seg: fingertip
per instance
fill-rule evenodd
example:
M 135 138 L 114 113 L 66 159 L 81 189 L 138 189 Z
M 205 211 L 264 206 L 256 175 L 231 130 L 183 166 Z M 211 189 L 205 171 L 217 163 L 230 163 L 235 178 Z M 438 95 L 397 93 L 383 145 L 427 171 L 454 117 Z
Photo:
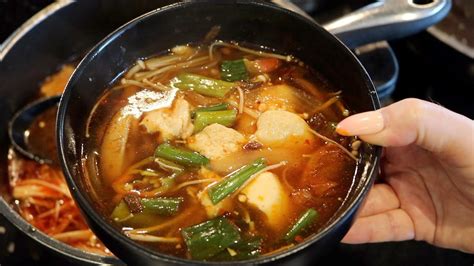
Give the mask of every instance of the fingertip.
M 336 132 L 341 135 L 346 136 L 352 136 L 361 135 L 374 134 L 380 132 L 384 127 L 384 121 L 382 113 L 378 109 L 377 111 L 373 111 L 361 113 L 351 116 L 345 119 L 338 124 L 336 128 Z
M 341 126 L 341 123 L 339 123 L 336 128 L 336 132 L 340 135 L 345 136 L 351 136 L 349 132 L 343 127 L 345 126 Z

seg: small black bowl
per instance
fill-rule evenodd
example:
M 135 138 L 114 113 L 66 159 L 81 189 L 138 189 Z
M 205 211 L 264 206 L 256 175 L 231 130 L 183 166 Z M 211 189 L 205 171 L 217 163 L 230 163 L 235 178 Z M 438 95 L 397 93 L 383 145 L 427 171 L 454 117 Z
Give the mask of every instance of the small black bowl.
M 111 251 L 125 262 L 138 265 L 171 264 L 201 264 L 202 262 L 179 258 L 157 252 L 130 239 L 123 234 L 104 216 L 98 199 L 92 196 L 90 183 L 84 170 L 81 165 L 81 159 L 85 156 L 84 145 L 88 140 L 85 134 L 85 127 L 88 116 L 99 97 L 121 74 L 134 64 L 137 58 L 145 58 L 179 44 L 194 43 L 200 41 L 213 26 L 218 25 L 222 27 L 217 39 L 262 45 L 295 56 L 319 71 L 337 88 L 341 89 L 346 103 L 356 112 L 374 110 L 380 107 L 374 86 L 363 67 L 349 49 L 331 34 L 315 23 L 301 16 L 273 5 L 254 1 L 222 0 L 218 1 L 206 0 L 175 4 L 146 14 L 121 27 L 93 48 L 78 66 L 67 86 L 59 107 L 57 130 L 60 160 L 73 196 L 85 215 L 92 229 Z M 236 263 L 243 264 L 271 263 L 269 262 L 304 264 L 311 263 L 333 245 L 339 242 L 348 230 L 361 203 L 374 181 L 381 152 L 380 148 L 364 144 L 354 177 L 355 181 L 347 199 L 324 229 L 292 248 L 270 255 Z M 227 262 L 209 263 L 221 265 Z

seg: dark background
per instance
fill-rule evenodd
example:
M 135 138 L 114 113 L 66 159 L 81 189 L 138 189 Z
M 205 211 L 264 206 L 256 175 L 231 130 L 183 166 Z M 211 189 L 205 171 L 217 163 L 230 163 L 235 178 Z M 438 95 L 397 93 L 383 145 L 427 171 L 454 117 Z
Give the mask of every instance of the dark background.
M 474 101 L 468 96 L 472 94 L 474 78 L 474 62 L 465 66 L 457 61 L 466 59 L 452 51 L 444 52 L 435 58 L 431 54 L 446 48 L 425 31 L 412 37 L 390 43 L 394 49 L 400 65 L 400 76 L 395 90 L 391 98 L 396 101 L 408 97 L 414 97 L 434 101 L 471 118 L 474 118 Z M 474 256 L 456 251 L 437 248 L 422 242 L 410 241 L 405 242 L 357 245 L 338 245 L 329 256 L 321 261 L 320 265 L 431 265 L 474 265 Z M 0 232 L 0 265 L 30 265 L 34 264 L 63 265 L 68 263 L 25 236 L 0 215 L 0 226 L 7 228 L 5 233 Z M 4 41 L 12 32 L 31 16 L 51 2 L 47 0 L 0 0 L 0 43 Z M 312 15 L 324 18 L 324 9 L 318 8 Z M 13 244 L 15 249 L 12 253 L 8 250 Z M 358 5 L 363 1 L 353 1 Z M 333 8 L 327 3 L 325 8 Z M 461 64 L 464 69 L 457 69 Z

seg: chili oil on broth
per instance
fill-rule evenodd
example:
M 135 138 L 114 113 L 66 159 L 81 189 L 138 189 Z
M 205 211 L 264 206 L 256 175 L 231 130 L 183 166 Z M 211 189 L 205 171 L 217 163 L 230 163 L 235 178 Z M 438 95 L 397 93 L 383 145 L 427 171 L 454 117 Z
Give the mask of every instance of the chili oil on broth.
M 102 196 L 106 216 L 129 237 L 162 252 L 180 257 L 204 260 L 240 260 L 271 253 L 297 244 L 323 228 L 341 205 L 352 184 L 358 150 L 351 147 L 358 139 L 341 137 L 335 133 L 335 124 L 349 114 L 338 91 L 315 70 L 290 57 L 246 49 L 233 44 L 218 42 L 208 47 L 177 46 L 164 55 L 138 61 L 122 78 L 99 99 L 86 126 L 89 139 L 86 147 L 88 160 L 94 157 L 96 167 L 88 167 L 96 195 Z M 190 227 L 223 218 L 239 231 L 239 240 L 225 247 L 220 246 L 217 254 L 206 256 L 183 238 Z M 264 158 L 265 173 L 253 172 L 248 179 L 217 203 L 212 203 L 212 191 L 246 166 L 257 165 L 258 158 Z M 174 150 L 199 153 L 208 163 L 187 164 L 177 158 L 159 155 L 160 148 L 165 151 Z M 220 88 L 230 85 L 231 89 L 221 97 L 197 87 L 200 83 Z M 292 230 L 310 209 L 317 212 L 294 236 Z M 148 208 L 144 201 L 161 201 L 166 205 Z M 223 84 L 217 84 L 223 79 L 230 80 Z M 243 248 L 239 243 L 247 243 L 247 249 Z M 157 210 L 173 207 L 171 211 Z

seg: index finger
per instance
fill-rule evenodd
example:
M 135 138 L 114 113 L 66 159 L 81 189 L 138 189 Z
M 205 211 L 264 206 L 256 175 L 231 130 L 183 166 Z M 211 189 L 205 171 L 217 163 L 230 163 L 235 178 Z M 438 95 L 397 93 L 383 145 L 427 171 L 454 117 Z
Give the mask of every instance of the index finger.
M 472 153 L 474 126 L 474 122 L 468 118 L 453 112 L 445 108 L 435 104 L 417 99 L 406 99 L 378 110 L 354 115 L 345 119 L 339 123 L 336 130 L 339 134 L 347 136 L 359 135 L 361 139 L 369 143 L 389 147 L 397 147 L 415 144 L 437 155 L 455 165 L 459 167 L 469 166 L 474 160 L 474 153 Z

